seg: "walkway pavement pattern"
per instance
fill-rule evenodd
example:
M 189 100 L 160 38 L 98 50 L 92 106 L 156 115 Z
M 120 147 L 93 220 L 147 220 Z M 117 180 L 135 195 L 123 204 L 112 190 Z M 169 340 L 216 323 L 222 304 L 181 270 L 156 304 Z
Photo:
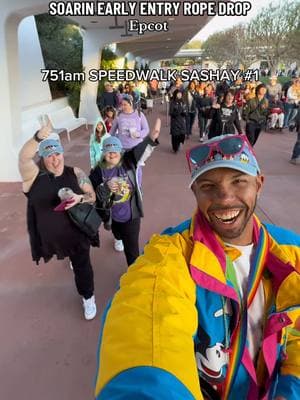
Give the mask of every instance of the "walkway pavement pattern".
M 92 258 L 95 274 L 95 291 L 99 313 L 97 318 L 89 323 L 85 321 L 82 314 L 81 301 L 76 292 L 71 271 L 66 260 L 62 261 L 54 260 L 37 268 L 31 260 L 29 242 L 26 229 L 26 199 L 21 190 L 21 184 L 0 184 L 0 248 L 0 318 L 1 322 L 0 337 L 0 399 L 49 400 L 85 400 L 93 398 L 93 384 L 97 341 L 100 325 L 100 316 L 107 301 L 111 297 L 118 285 L 119 278 L 126 271 L 125 256 L 112 250 L 112 234 L 101 229 L 101 249 L 92 249 Z M 141 249 L 152 234 L 162 231 L 165 227 L 177 224 L 191 216 L 195 207 L 195 201 L 191 192 L 188 188 L 189 176 L 183 151 L 197 143 L 198 138 L 196 124 L 192 139 L 184 144 L 184 148 L 176 155 L 171 152 L 169 132 L 164 111 L 164 106 L 157 104 L 152 114 L 148 115 L 150 126 L 158 114 L 162 117 L 161 145 L 155 151 L 144 169 L 143 182 L 145 217 L 143 221 L 140 241 Z M 300 167 L 287 163 L 297 135 L 286 132 L 282 134 L 263 134 L 257 143 L 256 152 L 266 179 L 265 187 L 258 205 L 258 214 L 262 219 L 300 232 Z M 64 139 L 67 164 L 81 167 L 88 173 L 89 167 L 89 155 L 88 150 L 89 134 L 84 129 L 73 132 L 70 144 Z

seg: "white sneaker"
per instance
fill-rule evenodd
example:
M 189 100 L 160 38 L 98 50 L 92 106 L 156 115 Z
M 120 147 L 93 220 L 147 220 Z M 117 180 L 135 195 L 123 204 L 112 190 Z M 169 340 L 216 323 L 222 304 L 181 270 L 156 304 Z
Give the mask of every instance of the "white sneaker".
M 88 299 L 84 299 L 83 297 L 83 301 L 84 315 L 86 320 L 92 320 L 96 315 L 97 310 L 96 306 L 95 299 L 94 295 Z
M 73 270 L 73 265 L 71 261 L 70 260 L 69 265 L 70 269 Z
M 120 240 L 114 239 L 114 249 L 119 252 L 123 252 L 124 250 L 124 246 L 122 240 Z

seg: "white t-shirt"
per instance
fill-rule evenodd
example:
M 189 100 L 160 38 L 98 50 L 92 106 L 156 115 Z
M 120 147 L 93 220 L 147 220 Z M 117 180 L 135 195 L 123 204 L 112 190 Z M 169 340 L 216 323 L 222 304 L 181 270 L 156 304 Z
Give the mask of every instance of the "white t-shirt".
M 263 319 L 265 302 L 263 285 L 261 281 L 254 298 L 248 310 L 248 326 L 247 337 L 249 348 L 249 352 L 253 361 L 255 360 L 261 344 L 263 331 Z M 241 256 L 236 259 L 233 263 L 236 275 L 237 283 L 243 300 L 246 301 L 246 295 L 248 280 L 250 269 L 250 259 L 253 249 L 253 244 L 245 246 L 239 246 L 225 243 L 226 245 L 237 249 L 241 252 Z

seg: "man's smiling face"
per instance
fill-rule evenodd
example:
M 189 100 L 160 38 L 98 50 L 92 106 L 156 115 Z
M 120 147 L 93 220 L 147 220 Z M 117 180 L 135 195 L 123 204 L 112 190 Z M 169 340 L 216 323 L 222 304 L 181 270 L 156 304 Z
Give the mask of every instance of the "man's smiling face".
M 261 175 L 255 176 L 248 175 L 233 169 L 225 168 L 217 168 L 206 172 L 202 175 L 193 183 L 192 188 L 196 198 L 199 209 L 204 215 L 213 230 L 226 242 L 238 245 L 246 245 L 252 243 L 252 232 L 253 228 L 252 217 L 256 205 L 257 197 L 261 190 L 265 178 Z

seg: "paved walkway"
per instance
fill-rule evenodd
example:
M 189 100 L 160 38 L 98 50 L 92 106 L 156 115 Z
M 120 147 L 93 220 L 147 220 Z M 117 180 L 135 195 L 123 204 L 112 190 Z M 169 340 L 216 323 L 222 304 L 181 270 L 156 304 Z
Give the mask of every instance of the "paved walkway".
M 113 251 L 111 233 L 101 231 L 101 249 L 92 249 L 92 257 L 95 273 L 96 297 L 99 311 L 98 318 L 88 323 L 83 318 L 80 300 L 74 286 L 72 272 L 69 268 L 67 261 L 52 261 L 37 268 L 31 261 L 28 237 L 26 230 L 26 199 L 22 193 L 20 184 L 0 184 L 0 207 L 1 211 L 0 224 L 0 316 L 1 320 L 0 339 L 0 399 L 49 400 L 87 400 L 93 398 L 93 385 L 97 339 L 100 325 L 100 316 L 105 304 L 116 288 L 121 274 L 125 272 L 126 268 L 124 255 Z M 155 151 L 144 170 L 143 185 L 145 203 L 145 217 L 143 221 L 141 235 L 141 249 L 152 233 L 159 232 L 167 226 L 174 225 L 190 217 L 195 207 L 195 201 L 188 187 L 189 178 L 183 150 L 176 155 L 171 152 L 169 132 L 163 112 L 163 106 L 156 104 L 156 110 L 148 116 L 151 125 L 158 113 L 162 118 L 163 127 L 160 139 L 161 145 Z M 299 202 L 300 196 L 300 167 L 288 163 L 296 135 L 287 132 L 283 134 L 262 134 L 255 149 L 266 178 L 265 188 L 258 205 L 258 213 L 263 220 L 284 226 L 299 232 L 300 222 Z M 84 130 L 73 132 L 71 144 L 65 143 L 67 164 L 79 166 L 88 172 L 88 148 L 89 134 Z M 193 138 L 184 145 L 184 150 L 197 143 L 196 127 Z

